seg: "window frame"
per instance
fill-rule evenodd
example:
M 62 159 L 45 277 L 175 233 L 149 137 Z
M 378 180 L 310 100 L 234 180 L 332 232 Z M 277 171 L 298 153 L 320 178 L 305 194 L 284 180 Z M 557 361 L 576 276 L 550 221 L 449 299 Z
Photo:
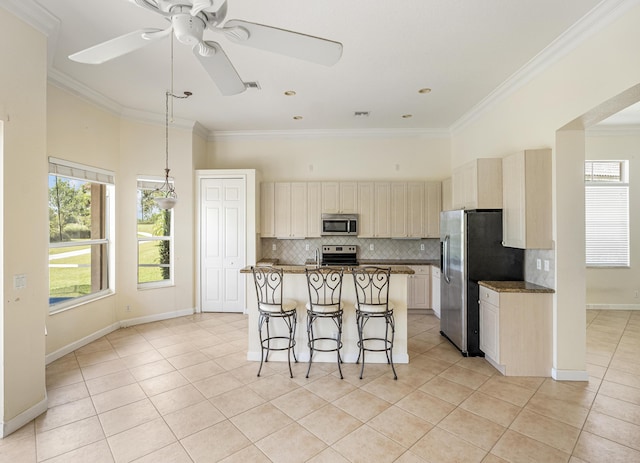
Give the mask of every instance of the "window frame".
M 629 160 L 619 159 L 599 159 L 595 160 L 585 160 L 584 164 L 585 168 L 585 267 L 592 269 L 623 269 L 630 268 L 631 262 L 630 205 Z M 619 189 L 623 187 L 626 201 L 626 209 L 624 218 L 626 227 L 626 244 L 621 238 L 620 243 L 625 245 L 626 255 L 620 254 L 621 256 L 626 257 L 626 263 L 619 260 L 613 260 L 596 262 L 595 260 L 589 261 L 588 242 L 588 218 L 589 214 L 588 207 L 588 199 L 590 192 L 594 192 L 601 188 L 606 189 Z M 591 170 L 591 179 L 588 178 L 587 170 L 588 164 L 595 164 L 598 163 L 620 163 L 620 173 L 618 179 L 600 180 L 593 180 L 593 167 Z M 611 256 L 611 253 L 607 254 L 606 250 L 599 253 L 600 256 Z
M 175 261 L 174 254 L 175 242 L 174 238 L 175 230 L 175 218 L 174 210 L 170 208 L 171 214 L 170 213 L 169 236 L 153 235 L 149 237 L 140 237 L 138 230 L 138 217 L 136 216 L 136 244 L 137 248 L 136 257 L 136 282 L 138 290 L 152 289 L 166 287 L 170 287 L 175 285 Z M 146 242 L 162 242 L 165 241 L 169 242 L 169 265 L 157 264 L 140 264 L 140 244 Z M 139 271 L 141 267 L 164 267 L 169 268 L 169 278 L 165 279 L 146 282 L 139 282 Z M 138 201 L 139 195 L 141 189 L 141 183 L 151 186 L 161 187 L 165 181 L 164 177 L 151 176 L 145 175 L 140 175 L 136 177 L 136 201 Z M 173 178 L 169 178 L 169 182 L 173 184 Z M 151 190 L 150 187 L 145 189 Z M 138 211 L 136 207 L 136 215 Z
M 105 185 L 104 193 L 101 197 L 102 229 L 103 238 L 91 238 L 80 241 L 53 242 L 49 241 L 48 252 L 50 257 L 50 250 L 82 246 L 104 246 L 103 266 L 100 271 L 100 278 L 104 280 L 105 287 L 92 293 L 49 304 L 49 314 L 53 315 L 115 294 L 115 255 L 113 251 L 115 232 L 115 174 L 111 171 L 52 157 L 49 157 L 48 183 L 51 176 L 69 180 L 74 180 L 94 184 Z M 51 301 L 51 279 L 49 270 L 49 298 Z

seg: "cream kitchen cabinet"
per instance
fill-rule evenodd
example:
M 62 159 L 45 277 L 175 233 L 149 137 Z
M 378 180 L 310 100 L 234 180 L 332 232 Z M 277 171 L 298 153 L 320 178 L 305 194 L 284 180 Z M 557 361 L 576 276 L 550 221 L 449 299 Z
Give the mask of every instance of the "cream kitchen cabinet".
M 407 297 L 407 308 L 417 310 L 415 309 L 425 310 L 431 308 L 431 290 L 430 286 L 431 268 L 428 264 L 423 266 L 409 266 L 415 273 L 407 277 L 407 288 L 408 292 Z
M 271 238 L 275 237 L 274 206 L 275 208 L 275 186 L 274 182 L 261 182 L 260 187 L 260 234 L 262 238 Z
M 391 182 L 374 182 L 374 237 L 379 238 L 387 238 L 391 237 Z
M 304 182 L 276 182 L 274 186 L 274 195 L 275 199 L 274 212 L 274 220 L 275 236 L 278 238 L 305 238 L 307 233 L 307 184 Z
M 322 182 L 322 213 L 358 213 L 358 182 Z
M 426 208 L 425 207 L 425 182 L 407 182 L 406 187 L 406 237 L 411 238 L 421 238 L 427 235 L 424 229 Z
M 550 377 L 552 367 L 552 294 L 548 292 L 497 291 L 486 287 L 481 282 L 480 291 L 480 348 L 485 354 L 485 359 L 506 376 L 537 376 Z M 506 284 L 512 282 L 496 282 Z
M 439 267 L 435 266 L 431 266 L 430 270 L 431 272 L 431 283 L 430 287 L 431 297 L 431 305 L 430 307 L 438 318 L 440 318 L 441 299 L 440 296 L 441 271 Z
M 363 238 L 373 238 L 375 230 L 375 205 L 374 182 L 358 182 L 358 237 Z
M 539 149 L 523 151 L 506 157 L 502 159 L 503 179 L 503 246 L 526 249 L 552 249 L 552 162 L 550 149 Z
M 452 202 L 453 209 L 500 209 L 503 207 L 502 190 L 502 159 L 498 158 L 480 158 L 454 169 L 452 177 Z
M 320 182 L 307 182 L 307 232 L 306 236 L 310 238 L 317 238 L 321 237 L 321 205 L 322 191 Z
M 442 183 L 442 211 L 453 210 L 452 185 L 452 178 L 450 177 L 443 180 Z
M 427 238 L 439 238 L 440 234 L 440 213 L 442 210 L 442 186 L 441 182 L 426 182 L 424 186 L 424 206 L 422 234 L 421 236 Z
M 407 211 L 407 184 L 403 182 L 392 182 L 391 185 L 390 228 L 392 238 L 405 238 L 408 236 Z

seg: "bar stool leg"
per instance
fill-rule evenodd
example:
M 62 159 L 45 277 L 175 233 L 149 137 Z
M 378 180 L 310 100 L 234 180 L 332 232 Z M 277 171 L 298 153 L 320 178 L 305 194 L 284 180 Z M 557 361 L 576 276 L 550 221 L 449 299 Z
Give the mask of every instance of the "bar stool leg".
M 309 356 L 308 368 L 306 378 L 309 378 L 310 370 L 312 362 L 314 347 L 314 343 L 313 322 L 315 318 L 313 314 L 308 313 L 307 320 L 307 332 L 308 336 Z
M 391 338 L 388 351 L 387 352 L 387 357 L 392 369 L 394 376 L 394 380 L 397 380 L 397 376 L 392 357 L 392 352 L 394 343 L 395 333 L 395 322 L 393 314 L 385 316 L 386 320 L 387 328 L 385 335 L 385 339 L 389 340 L 388 334 L 388 330 L 391 326 Z
M 342 362 L 340 352 L 341 341 L 342 329 L 342 318 L 340 315 L 336 321 L 337 329 L 338 327 L 337 340 L 337 346 L 336 350 L 337 356 L 337 362 L 340 375 L 340 379 L 343 379 L 343 374 L 341 368 L 341 364 Z
M 259 316 L 259 320 L 258 325 L 260 338 L 261 354 L 261 361 L 258 373 L 257 374 L 258 378 L 260 375 L 263 364 L 265 354 L 264 351 L 265 350 L 264 345 L 264 341 L 262 329 L 266 318 L 262 313 Z

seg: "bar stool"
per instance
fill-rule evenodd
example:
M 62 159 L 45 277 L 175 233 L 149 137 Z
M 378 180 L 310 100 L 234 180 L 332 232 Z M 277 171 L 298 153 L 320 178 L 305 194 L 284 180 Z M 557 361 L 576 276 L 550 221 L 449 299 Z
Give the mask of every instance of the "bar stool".
M 360 380 L 363 376 L 365 361 L 365 351 L 385 352 L 387 359 L 387 363 L 391 365 L 395 381 L 397 377 L 393 362 L 392 354 L 395 332 L 395 322 L 392 308 L 389 308 L 388 295 L 389 297 L 390 269 L 372 266 L 353 268 L 353 276 L 356 294 L 356 318 L 358 333 L 358 343 L 359 351 L 357 363 L 362 359 Z M 365 336 L 365 328 L 370 319 L 384 319 L 385 325 L 384 337 L 380 336 Z
M 308 378 L 312 362 L 314 351 L 325 352 L 336 352 L 340 378 L 343 379 L 341 367 L 342 360 L 340 353 L 342 346 L 342 320 L 343 308 L 341 302 L 343 268 L 324 267 L 326 268 L 305 269 L 308 285 L 309 301 L 306 305 L 307 311 L 307 326 L 309 354 L 309 363 L 306 377 Z M 324 326 L 325 331 L 319 335 L 314 330 L 314 324 L 324 319 L 330 319 L 338 331 L 329 334 Z
M 293 378 L 291 363 L 291 353 L 296 363 L 298 362 L 295 353 L 295 338 L 297 319 L 296 301 L 282 299 L 283 287 L 283 270 L 272 267 L 251 267 L 257 295 L 259 317 L 258 322 L 261 350 L 261 362 L 257 376 L 259 377 L 264 362 L 268 362 L 269 351 L 287 350 L 287 358 L 291 378 Z M 286 336 L 279 334 L 272 335 L 270 331 L 270 322 L 271 318 L 284 320 L 288 333 Z M 266 323 L 266 338 L 263 332 L 263 327 Z M 281 342 L 286 341 L 285 345 Z

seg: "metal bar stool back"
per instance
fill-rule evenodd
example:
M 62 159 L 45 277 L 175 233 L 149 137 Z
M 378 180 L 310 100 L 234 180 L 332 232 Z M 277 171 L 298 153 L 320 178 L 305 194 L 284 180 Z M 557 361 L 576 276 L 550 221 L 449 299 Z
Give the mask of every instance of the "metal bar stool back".
M 307 327 L 309 354 L 309 363 L 306 377 L 308 378 L 312 362 L 314 352 L 336 352 L 339 372 L 342 379 L 340 348 L 342 348 L 342 319 L 343 309 L 341 300 L 343 272 L 342 268 L 324 267 L 326 268 L 305 269 L 309 296 L 309 301 L 306 305 L 307 311 Z M 327 326 L 323 327 L 325 331 L 317 332 L 320 328 L 315 326 L 322 319 L 330 319 L 335 326 L 335 331 L 327 332 Z
M 359 351 L 357 363 L 362 359 L 360 380 L 363 376 L 366 351 L 385 352 L 388 364 L 390 364 L 394 375 L 394 379 L 397 379 L 392 353 L 395 333 L 395 321 L 392 308 L 389 307 L 390 268 L 386 268 L 371 266 L 356 268 L 352 272 L 355 286 L 356 298 L 356 318 L 358 333 L 358 345 Z M 385 325 L 384 337 L 365 334 L 365 329 L 370 319 L 384 319 Z
M 268 362 L 269 352 L 273 350 L 287 350 L 287 358 L 291 378 L 293 378 L 291 363 L 291 355 L 297 363 L 295 352 L 295 339 L 297 320 L 296 301 L 283 299 L 283 270 L 272 267 L 251 267 L 256 290 L 258 309 L 258 329 L 260 338 L 261 360 L 257 377 L 261 373 L 263 362 Z M 271 334 L 270 323 L 271 318 L 280 319 L 285 323 L 286 335 L 282 333 Z M 267 335 L 262 331 L 264 327 Z

